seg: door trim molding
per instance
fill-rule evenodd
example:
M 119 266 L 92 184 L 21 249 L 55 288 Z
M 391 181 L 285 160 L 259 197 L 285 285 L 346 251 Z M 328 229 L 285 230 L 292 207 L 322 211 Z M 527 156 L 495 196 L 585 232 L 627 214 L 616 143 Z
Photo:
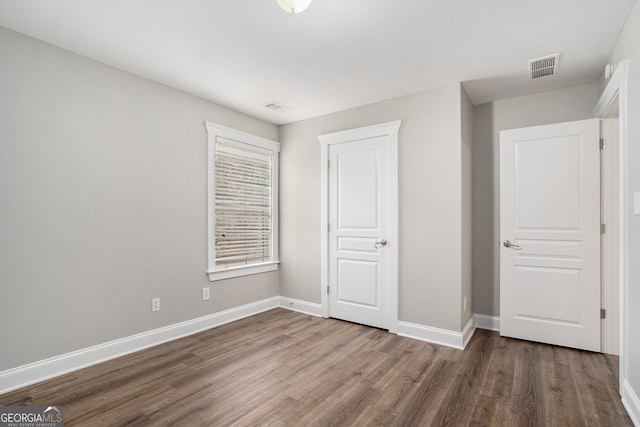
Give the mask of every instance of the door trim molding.
M 387 247 L 390 252 L 389 279 L 389 285 L 388 328 L 390 333 L 397 333 L 398 327 L 398 239 L 399 235 L 398 228 L 398 135 L 401 120 L 320 135 L 318 137 L 321 147 L 321 217 L 320 226 L 321 240 L 321 317 L 329 318 L 329 299 L 327 294 L 329 261 L 328 256 L 328 218 L 329 214 L 328 185 L 328 153 L 330 145 L 371 138 L 385 136 L 389 138 L 389 184 L 390 188 L 389 195 L 389 241 L 394 243 Z
M 619 362 L 619 391 L 621 395 L 625 396 L 624 384 L 628 382 L 627 372 L 628 356 L 628 334 L 628 279 L 627 275 L 628 255 L 627 247 L 628 213 L 629 204 L 627 191 L 628 185 L 627 167 L 626 163 L 627 155 L 628 98 L 627 90 L 628 60 L 622 60 L 607 85 L 595 107 L 594 114 L 596 118 L 610 118 L 618 111 L 619 129 L 618 135 L 619 149 L 618 153 L 619 171 L 619 180 L 618 235 L 619 309 L 620 326 L 619 333 Z
M 601 140 L 604 140 L 605 148 L 601 150 L 601 219 L 606 228 L 606 232 L 601 235 L 602 242 L 601 247 L 602 280 L 601 289 L 601 307 L 606 310 L 606 318 L 601 321 L 602 327 L 602 353 L 619 355 L 619 306 L 618 253 L 619 203 L 615 202 L 620 199 L 618 172 L 619 166 L 615 155 L 619 149 L 618 127 L 614 125 L 614 119 L 601 119 Z

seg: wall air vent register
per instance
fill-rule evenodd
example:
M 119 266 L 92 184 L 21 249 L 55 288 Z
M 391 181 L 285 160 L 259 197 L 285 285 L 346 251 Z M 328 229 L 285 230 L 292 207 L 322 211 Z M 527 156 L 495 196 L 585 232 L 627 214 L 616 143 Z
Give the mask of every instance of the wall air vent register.
M 532 59 L 528 61 L 528 70 L 530 79 L 536 79 L 548 76 L 556 75 L 559 59 L 559 53 L 548 56 Z

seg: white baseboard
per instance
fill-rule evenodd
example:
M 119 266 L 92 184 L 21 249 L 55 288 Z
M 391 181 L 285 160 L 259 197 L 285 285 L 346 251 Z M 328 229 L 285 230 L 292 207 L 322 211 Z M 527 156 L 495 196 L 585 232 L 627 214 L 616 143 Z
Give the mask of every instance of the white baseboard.
M 198 318 L 101 344 L 0 372 L 0 395 L 4 393 L 122 356 L 196 333 L 237 320 L 279 307 L 314 316 L 321 317 L 321 305 L 292 298 L 277 296 Z M 462 332 L 457 332 L 405 322 L 398 322 L 398 335 L 463 350 L 472 337 L 476 327 L 486 329 L 499 330 L 499 318 L 475 314 L 465 326 Z M 637 397 L 630 388 L 631 395 L 628 399 L 638 410 Z
M 209 315 L 116 340 L 94 346 L 0 372 L 0 394 L 1 394 L 87 367 L 128 354 L 183 337 L 279 307 L 280 297 L 273 297 Z
M 473 322 L 469 321 L 462 332 L 458 332 L 432 327 L 400 321 L 398 323 L 398 333 L 397 335 L 458 349 L 463 350 L 466 344 L 473 334 Z
M 463 350 L 467 345 L 473 336 L 475 332 L 476 329 L 473 317 L 471 317 L 463 329 L 462 333 L 463 341 Z
M 305 314 L 321 317 L 321 305 L 319 304 L 280 296 L 279 299 L 279 307 L 298 312 Z
M 500 318 L 496 316 L 485 315 L 481 314 L 474 314 L 474 323 L 476 328 L 494 331 L 500 331 Z
M 631 419 L 635 426 L 640 426 L 640 400 L 638 396 L 627 380 L 625 380 L 623 384 L 622 402 L 626 409 Z

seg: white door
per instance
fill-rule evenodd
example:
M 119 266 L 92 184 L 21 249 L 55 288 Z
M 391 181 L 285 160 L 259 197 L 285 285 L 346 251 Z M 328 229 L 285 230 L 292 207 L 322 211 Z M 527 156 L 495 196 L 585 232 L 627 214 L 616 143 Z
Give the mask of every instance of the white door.
M 322 300 L 328 304 L 326 314 L 331 317 L 396 331 L 397 324 L 397 188 L 397 133 L 400 122 L 384 124 L 326 135 L 320 137 L 329 166 L 326 177 L 326 207 L 328 228 L 326 232 L 327 262 L 326 282 L 328 295 Z
M 600 352 L 600 232 L 599 121 L 594 119 L 582 121 L 503 131 L 500 134 L 500 230 L 501 237 L 500 278 L 500 333 L 505 336 Z

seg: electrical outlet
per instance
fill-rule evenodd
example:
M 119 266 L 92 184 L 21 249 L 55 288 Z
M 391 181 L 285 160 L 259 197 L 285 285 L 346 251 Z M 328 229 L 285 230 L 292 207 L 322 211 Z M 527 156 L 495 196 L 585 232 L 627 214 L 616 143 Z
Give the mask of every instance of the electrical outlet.
M 210 288 L 208 287 L 203 287 L 202 290 L 202 300 L 205 301 L 210 299 Z
M 152 301 L 152 312 L 155 312 L 160 310 L 160 298 L 153 298 Z
M 634 193 L 633 204 L 633 211 L 634 215 L 640 215 L 640 192 L 636 192 Z
M 467 299 L 466 295 L 463 299 L 463 312 L 466 312 L 467 310 Z

